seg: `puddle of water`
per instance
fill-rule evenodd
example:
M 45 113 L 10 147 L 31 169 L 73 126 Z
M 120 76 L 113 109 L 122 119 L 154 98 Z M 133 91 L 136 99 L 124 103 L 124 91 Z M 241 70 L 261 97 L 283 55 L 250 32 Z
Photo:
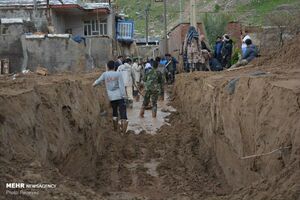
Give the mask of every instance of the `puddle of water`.
M 135 173 L 137 168 L 139 164 L 142 164 L 144 168 L 148 169 L 147 170 L 146 173 L 154 177 L 158 177 L 159 175 L 157 171 L 157 168 L 160 163 L 160 162 L 154 159 L 151 159 L 150 162 L 134 162 L 127 164 L 125 164 L 125 167 L 131 171 L 131 173 Z
M 127 109 L 127 113 L 129 121 L 128 130 L 134 131 L 136 133 L 134 134 L 139 134 L 143 131 L 145 131 L 150 134 L 155 134 L 157 130 L 163 126 L 164 124 L 171 125 L 165 121 L 165 118 L 171 114 L 171 112 L 175 112 L 177 110 L 172 107 L 167 105 L 169 102 L 169 98 L 166 94 L 164 101 L 159 101 L 158 104 L 157 116 L 156 118 L 152 118 L 152 111 L 150 110 L 146 110 L 145 113 L 144 118 L 140 118 L 139 116 L 140 110 L 142 106 L 143 99 L 141 98 L 139 102 L 134 101 L 132 110 L 131 108 Z
M 144 167 L 147 168 L 147 172 L 146 173 L 154 177 L 158 177 L 159 175 L 157 171 L 157 168 L 160 163 L 161 162 L 156 161 L 155 159 L 151 159 L 151 161 L 149 162 L 144 164 Z

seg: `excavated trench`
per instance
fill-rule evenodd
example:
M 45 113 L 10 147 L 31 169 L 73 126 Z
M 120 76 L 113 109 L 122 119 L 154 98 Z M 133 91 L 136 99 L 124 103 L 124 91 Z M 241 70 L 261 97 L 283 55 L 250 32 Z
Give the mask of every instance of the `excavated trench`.
M 121 136 L 111 129 L 110 109 L 103 86 L 93 90 L 91 84 L 98 74 L 71 75 L 67 74 L 44 77 L 29 75 L 12 80 L 8 78 L 0 81 L 0 123 L 1 127 L 0 150 L 0 159 L 1 199 L 98 199 L 127 200 L 194 200 L 205 199 L 209 200 L 234 199 L 278 199 L 298 200 L 299 194 L 300 114 L 299 79 L 281 80 L 270 74 L 253 74 L 244 70 L 242 73 L 228 73 L 220 74 L 200 73 L 179 75 L 170 97 L 171 101 L 160 105 L 160 111 L 156 120 L 152 119 L 149 112 L 144 120 L 136 118 L 141 103 L 135 102 L 133 110 L 129 111 L 130 123 L 128 136 Z M 12 182 L 37 183 L 47 183 L 56 184 L 56 189 L 38 189 L 38 194 L 28 195 L 23 194 L 15 195 L 9 194 L 5 184 Z M 233 89 L 228 86 L 235 77 L 239 77 Z M 176 109 L 169 107 L 170 102 Z M 256 156 L 247 158 L 250 154 Z M 270 153 L 264 156 L 259 154 Z

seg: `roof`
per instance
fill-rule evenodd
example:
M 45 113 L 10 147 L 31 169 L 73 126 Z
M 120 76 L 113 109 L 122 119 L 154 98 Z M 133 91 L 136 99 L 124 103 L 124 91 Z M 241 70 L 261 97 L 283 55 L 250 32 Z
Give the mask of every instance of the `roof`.
M 105 2 L 101 3 L 86 3 L 82 2 L 79 0 L 50 0 L 49 4 L 54 7 L 63 6 L 71 6 L 71 5 L 79 7 L 86 10 L 90 10 L 99 9 L 103 8 L 110 9 L 110 4 Z M 0 0 L 0 7 L 5 7 L 24 6 L 34 6 L 34 0 Z M 38 6 L 46 6 L 47 2 L 47 0 L 36 0 L 37 7 Z

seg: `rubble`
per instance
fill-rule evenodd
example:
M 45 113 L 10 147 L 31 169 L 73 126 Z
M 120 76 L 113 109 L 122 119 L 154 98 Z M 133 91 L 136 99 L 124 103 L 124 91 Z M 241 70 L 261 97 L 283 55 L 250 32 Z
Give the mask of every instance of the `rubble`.
M 49 74 L 48 70 L 45 68 L 41 67 L 37 67 L 36 72 L 39 76 L 40 75 L 45 76 Z

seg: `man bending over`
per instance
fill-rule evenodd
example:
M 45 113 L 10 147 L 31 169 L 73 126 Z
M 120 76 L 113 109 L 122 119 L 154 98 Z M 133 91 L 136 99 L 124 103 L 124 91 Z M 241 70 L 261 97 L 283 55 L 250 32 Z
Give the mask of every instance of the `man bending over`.
M 126 93 L 125 88 L 122 76 L 120 72 L 116 72 L 115 69 L 115 62 L 110 60 L 107 64 L 107 70 L 109 71 L 104 72 L 93 84 L 94 87 L 98 85 L 103 82 L 105 82 L 107 94 L 111 104 L 113 112 L 113 126 L 115 131 L 119 130 L 118 129 L 118 122 L 119 114 L 120 114 L 121 123 L 120 124 L 119 131 L 120 129 L 122 134 L 126 133 L 126 132 L 128 125 L 127 115 L 126 108 L 126 101 L 125 103 Z M 118 112 L 119 109 L 119 113 Z

